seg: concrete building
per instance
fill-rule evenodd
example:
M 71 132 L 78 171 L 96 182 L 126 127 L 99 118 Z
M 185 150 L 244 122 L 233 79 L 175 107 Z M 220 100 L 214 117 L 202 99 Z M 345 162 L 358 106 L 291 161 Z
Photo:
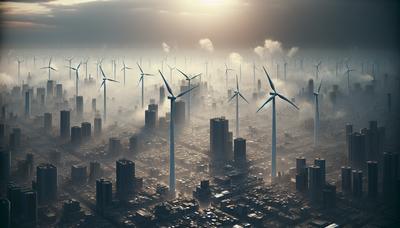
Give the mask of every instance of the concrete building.
M 76 112 L 78 117 L 82 117 L 83 115 L 84 106 L 83 101 L 83 96 L 77 96 L 76 99 Z
M 368 181 L 368 197 L 373 198 L 377 198 L 378 194 L 378 162 L 376 161 L 368 161 L 367 163 Z
M 36 185 L 36 189 L 38 196 L 38 202 L 41 204 L 49 202 L 51 202 L 57 199 L 57 169 L 54 165 L 45 163 L 37 166 L 36 172 L 37 174 Z
M 246 156 L 246 140 L 242 138 L 236 138 L 234 141 L 234 160 L 235 164 L 239 167 L 243 167 L 245 166 L 247 161 Z
M 46 132 L 50 133 L 52 129 L 52 113 L 44 113 L 43 124 L 44 124 L 44 128 L 45 132 Z
M 73 126 L 71 129 L 71 143 L 74 145 L 80 145 L 82 141 L 82 131 L 81 127 L 77 126 Z
M 219 164 L 223 164 L 229 160 L 232 156 L 232 151 L 229 150 L 229 124 L 228 120 L 223 117 L 219 117 L 221 118 L 216 118 L 210 119 L 210 155 L 212 163 Z
M 60 134 L 61 138 L 66 139 L 70 137 L 70 111 L 65 110 L 61 110 L 63 111 L 60 111 Z
M 102 179 L 100 179 L 96 181 L 96 209 L 101 213 L 103 213 L 106 207 L 110 206 L 112 203 L 112 183 L 109 181 Z
M 90 140 L 91 136 L 91 123 L 87 122 L 83 122 L 82 124 L 81 122 L 82 139 L 84 141 Z
M 102 130 L 102 119 L 98 117 L 97 116 L 94 120 L 94 134 L 95 136 L 99 136 L 101 134 Z
M 116 187 L 117 195 L 119 199 L 126 199 L 134 190 L 135 167 L 135 165 L 132 161 L 125 159 L 121 159 L 117 161 L 116 162 Z

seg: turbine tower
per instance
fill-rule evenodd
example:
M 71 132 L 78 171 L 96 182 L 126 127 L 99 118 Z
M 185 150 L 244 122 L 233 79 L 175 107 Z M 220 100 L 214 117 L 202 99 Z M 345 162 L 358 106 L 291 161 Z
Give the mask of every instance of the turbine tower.
M 347 73 L 347 82 L 348 92 L 350 95 L 350 73 L 351 71 L 355 71 L 354 69 L 350 69 L 347 63 L 346 62 L 346 67 L 347 69 L 345 73 L 346 75 Z
M 85 79 L 89 78 L 86 76 L 88 76 L 87 72 L 88 68 L 88 62 L 89 58 L 87 58 L 86 61 L 85 60 L 82 64 L 86 65 L 85 66 Z
M 139 64 L 137 62 L 137 66 L 138 66 L 141 73 L 140 76 L 141 74 L 140 80 L 139 78 L 139 83 L 143 84 L 142 85 L 142 91 L 141 102 L 142 110 L 144 107 L 144 77 L 147 76 L 153 76 L 153 74 L 144 73 L 144 72 Z
M 101 59 L 96 61 L 96 79 L 98 79 L 99 73 L 99 68 L 103 61 L 103 58 L 101 58 Z
M 266 67 L 263 67 L 264 71 L 267 76 L 270 86 L 273 92 L 270 92 L 270 96 L 264 103 L 257 111 L 258 112 L 268 103 L 272 100 L 272 163 L 272 169 L 271 176 L 272 178 L 276 177 L 276 113 L 275 102 L 275 98 L 278 97 L 287 102 L 293 106 L 297 109 L 299 109 L 296 105 L 284 96 L 276 91 L 275 87 L 268 73 L 265 68 Z
M 79 63 L 79 64 L 76 68 L 70 67 L 70 70 L 74 70 L 76 73 L 76 96 L 80 95 L 79 94 L 79 89 L 78 91 L 79 83 L 79 69 L 81 65 L 81 63 Z
M 43 69 L 48 69 L 48 79 L 49 81 L 51 77 L 50 73 L 51 75 L 51 70 L 56 71 L 56 69 L 51 66 L 52 58 L 52 56 L 49 61 L 48 66 L 40 68 Z
M 236 132 L 235 134 L 237 139 L 239 136 L 239 96 L 245 101 L 248 103 L 249 103 L 241 93 L 240 94 L 238 79 L 237 74 L 236 76 L 236 90 L 234 91 L 234 95 L 230 98 L 228 102 L 232 100 L 234 98 L 236 98 Z
M 319 142 L 319 127 L 320 123 L 319 110 L 319 102 L 318 98 L 320 91 L 322 83 L 322 81 L 321 81 L 317 91 L 313 93 L 315 98 L 315 110 L 314 127 L 314 145 L 315 147 L 318 146 Z
M 186 74 L 180 70 L 178 69 L 177 69 L 186 79 L 187 82 L 188 80 L 188 90 L 192 89 L 191 88 L 191 80 L 192 80 L 201 75 L 201 73 L 190 77 Z M 190 113 L 191 108 L 190 110 L 191 104 L 191 93 L 189 93 L 188 96 L 188 119 L 190 122 L 190 117 L 191 111 Z
M 226 83 L 226 90 L 228 87 L 228 73 L 229 71 L 233 71 L 233 69 L 229 68 L 228 67 L 226 63 L 225 65 L 225 69 Z
M 20 80 L 20 66 L 23 61 L 24 63 L 24 60 L 20 60 L 18 57 L 17 61 L 18 67 L 18 84 Z
M 72 76 L 71 72 L 72 74 L 71 70 L 72 66 L 72 62 L 73 58 L 66 58 L 65 61 L 66 61 L 70 64 L 67 66 L 69 69 L 69 78 L 71 81 L 71 74 Z
M 171 102 L 170 109 L 171 116 L 170 114 L 170 138 L 169 136 L 170 142 L 170 165 L 169 169 L 170 173 L 169 184 L 169 189 L 172 194 L 175 195 L 175 164 L 174 143 L 174 128 L 175 108 L 175 100 L 180 97 L 181 97 L 192 90 L 196 88 L 197 86 L 187 90 L 183 92 L 176 96 L 173 94 L 172 90 L 167 82 L 164 77 L 161 71 L 159 69 L 159 72 L 165 84 L 170 95 L 169 94 L 168 98 Z
M 125 63 L 123 60 L 123 68 L 120 70 L 123 71 L 124 75 L 124 87 L 126 83 L 126 70 L 128 70 L 133 69 L 125 65 Z
M 167 65 L 170 71 L 170 82 L 172 82 L 172 73 L 175 68 L 176 70 L 176 67 L 173 67 L 168 64 Z
M 104 86 L 104 97 L 103 102 L 104 100 L 103 109 L 104 120 L 105 122 L 107 118 L 107 114 L 106 109 L 107 111 L 106 102 L 107 97 L 106 94 L 106 81 L 116 82 L 120 83 L 118 81 L 111 79 L 107 78 L 101 66 L 101 64 L 99 67 L 103 77 L 102 82 L 100 88 Z
M 319 61 L 318 63 L 314 65 L 316 69 L 316 80 L 318 80 L 319 76 L 319 68 L 322 63 L 322 61 Z

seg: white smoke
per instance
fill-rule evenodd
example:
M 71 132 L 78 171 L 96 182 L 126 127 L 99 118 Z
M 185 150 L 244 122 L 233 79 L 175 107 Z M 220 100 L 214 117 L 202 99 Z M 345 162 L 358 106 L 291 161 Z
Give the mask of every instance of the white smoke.
M 266 39 L 263 46 L 257 46 L 255 49 L 254 47 L 254 51 L 258 56 L 263 57 L 266 52 L 270 54 L 278 54 L 283 52 L 282 45 L 283 44 L 279 41 L 274 40 Z
M 202 39 L 199 40 L 199 44 L 201 48 L 202 49 L 203 49 L 209 52 L 213 52 L 214 51 L 214 47 L 212 41 L 210 39 L 206 38 Z
M 3 72 L 1 73 L 0 74 L 0 84 L 5 85 L 10 85 L 14 83 L 15 82 L 14 78 L 10 75 Z
M 255 48 L 254 47 L 254 51 L 260 58 L 264 57 L 264 47 L 258 46 Z
M 297 47 L 292 47 L 288 52 L 287 56 L 291 58 L 295 56 L 299 50 L 299 48 Z
M 230 53 L 228 58 L 230 59 L 228 60 L 234 64 L 238 65 L 242 63 L 243 59 L 243 58 L 240 54 L 236 52 L 231 52 L 233 53 Z
M 163 51 L 167 53 L 171 52 L 170 51 L 170 47 L 167 43 L 163 42 L 162 45 Z

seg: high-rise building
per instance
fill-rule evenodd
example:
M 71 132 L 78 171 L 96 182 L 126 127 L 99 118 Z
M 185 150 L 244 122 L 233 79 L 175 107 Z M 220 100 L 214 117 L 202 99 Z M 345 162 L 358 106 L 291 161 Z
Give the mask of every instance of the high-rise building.
M 335 207 L 336 205 L 336 186 L 333 184 L 326 184 L 322 191 L 322 197 L 323 207 L 327 209 L 330 209 Z
M 345 166 L 341 167 L 341 176 L 342 180 L 341 182 L 342 188 L 342 192 L 345 193 L 350 193 L 351 191 L 352 182 L 351 179 L 352 168 L 348 166 Z
M 110 155 L 120 154 L 118 153 L 120 153 L 122 148 L 121 143 L 119 138 L 112 137 L 110 138 L 109 139 L 109 146 L 108 151 Z
M 96 98 L 92 98 L 92 104 L 91 102 L 92 105 L 91 106 L 93 115 L 95 112 L 96 114 Z
M 36 98 L 42 106 L 43 104 L 44 106 L 44 101 L 46 93 L 46 89 L 44 88 L 39 88 L 41 87 L 37 88 L 36 94 Z
M 11 226 L 11 207 L 10 202 L 8 199 L 2 198 L 0 200 L 0 215 L 2 223 L 4 227 L 5 228 L 10 228 Z
M 303 157 L 299 157 L 297 158 L 296 159 L 296 190 L 299 191 L 303 192 L 307 190 L 308 186 L 308 171 L 306 163 L 306 159 Z
M 30 94 L 27 90 L 27 92 L 25 92 L 25 117 L 28 118 L 30 117 L 31 111 L 31 101 Z
M 159 104 L 162 104 L 164 102 L 165 98 L 165 91 L 164 86 L 160 86 L 159 91 Z
M 320 158 L 316 158 L 314 161 L 314 165 L 315 165 L 320 167 L 321 175 L 321 180 L 322 186 L 324 186 L 326 182 L 326 168 L 325 159 Z
M 117 161 L 116 162 L 116 188 L 117 194 L 120 199 L 126 199 L 129 194 L 133 193 L 134 189 L 135 168 L 135 164 L 131 161 L 126 159 L 121 159 Z
M 352 189 L 353 197 L 357 198 L 361 198 L 363 194 L 363 172 L 360 170 L 353 170 L 352 173 Z
M 228 161 L 231 156 L 232 151 L 229 151 L 229 124 L 228 120 L 223 117 L 219 117 L 221 118 L 216 118 L 210 119 L 210 155 L 213 163 L 217 164 L 215 165 L 226 163 L 224 162 Z
M 65 110 L 61 110 L 63 111 L 60 111 L 60 134 L 61 138 L 66 139 L 68 139 L 70 136 L 70 111 Z
M 156 112 L 153 110 L 145 110 L 145 128 L 148 129 L 154 129 L 156 126 Z
M 313 98 L 314 90 L 314 83 L 313 79 L 309 79 L 307 89 L 307 97 L 308 99 L 312 99 Z
M 396 193 L 396 188 L 395 188 L 398 177 L 399 161 L 399 157 L 397 153 L 385 152 L 383 156 L 383 176 L 382 174 L 383 179 L 382 184 L 383 195 L 386 202 L 392 202 Z
M 3 185 L 7 183 L 9 181 L 11 169 L 11 154 L 9 150 L 5 148 L 1 148 L 0 146 L 0 184 Z
M 82 140 L 86 141 L 90 139 L 91 137 L 91 123 L 87 122 L 83 122 L 84 123 L 81 123 L 82 139 Z
M 321 181 L 322 180 L 321 175 L 321 169 L 320 167 L 315 165 L 312 165 L 308 167 L 308 172 L 309 176 L 308 181 L 309 179 L 309 184 L 308 189 L 309 187 L 309 192 L 311 199 L 311 200 L 313 203 L 317 203 L 321 201 L 322 197 L 322 195 L 323 185 Z
M 102 122 L 101 118 L 97 117 L 94 120 L 94 135 L 97 136 L 101 134 L 102 128 Z
M 78 117 L 82 117 L 83 115 L 83 108 L 84 110 L 83 101 L 83 96 L 76 96 L 76 112 L 78 116 Z
M 52 80 L 48 80 L 47 83 L 47 97 L 53 97 L 54 95 L 54 81 Z
M 129 139 L 129 150 L 135 153 L 139 152 L 138 151 L 138 136 L 136 135 L 132 135 Z
M 370 160 L 378 161 L 379 159 L 379 136 L 378 125 L 377 121 L 369 121 L 369 131 L 370 135 L 369 139 L 370 143 L 370 147 L 371 147 L 368 152 L 369 152 L 367 155 L 367 159 Z
M 62 84 L 56 84 L 56 98 L 58 99 L 62 99 L 63 95 L 63 89 Z
M 155 113 L 155 119 L 157 123 L 158 117 L 158 105 L 156 104 L 149 104 L 148 106 L 148 110 L 150 111 L 154 111 Z
M 38 219 L 38 207 L 37 194 L 35 191 L 29 190 L 23 193 L 22 197 L 23 207 L 22 205 L 23 222 L 26 226 L 27 227 L 36 227 L 36 226 Z
M 84 165 L 72 165 L 71 168 L 71 179 L 73 184 L 82 184 L 86 182 L 87 178 L 87 167 Z
M 236 165 L 240 167 L 244 167 L 246 164 L 246 139 L 240 138 L 236 138 L 234 141 L 234 161 Z
M 371 198 L 376 198 L 378 195 L 378 162 L 376 161 L 368 161 L 367 163 L 368 181 L 368 196 Z
M 96 207 L 98 211 L 102 213 L 107 206 L 111 205 L 112 201 L 112 183 L 109 181 L 102 179 L 100 179 L 96 181 Z
M 350 144 L 351 144 L 349 156 L 349 165 L 354 168 L 357 169 L 362 169 L 364 168 L 366 163 L 365 142 L 365 135 L 356 132 L 350 135 Z
M 210 187 L 209 180 L 202 180 L 199 186 L 197 186 L 195 191 L 193 191 L 193 198 L 197 199 L 200 203 L 207 203 L 210 201 L 211 197 L 211 191 Z
M 38 201 L 40 204 L 53 201 L 56 200 L 57 196 L 57 169 L 54 165 L 50 164 L 41 164 L 37 166 L 36 174 L 37 172 L 36 187 L 36 188 L 38 196 Z
M 90 182 L 94 182 L 96 180 L 101 176 L 101 171 L 102 173 L 100 163 L 96 161 L 93 162 L 90 162 L 90 169 L 89 180 Z
M 180 126 L 184 124 L 186 119 L 185 118 L 186 113 L 185 110 L 186 106 L 184 101 L 183 100 L 179 100 L 175 102 L 175 111 L 174 115 L 175 124 L 178 126 Z
M 77 126 L 73 126 L 71 129 L 71 143 L 75 145 L 79 145 L 81 143 L 82 139 L 82 131 L 81 127 Z
M 52 128 L 52 113 L 44 113 L 43 124 L 44 124 L 44 128 L 45 132 L 51 132 Z

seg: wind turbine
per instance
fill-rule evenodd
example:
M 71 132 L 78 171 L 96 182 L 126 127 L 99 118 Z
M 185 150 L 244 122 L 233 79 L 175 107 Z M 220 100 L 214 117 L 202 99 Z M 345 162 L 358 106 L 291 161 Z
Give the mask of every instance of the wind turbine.
M 320 91 L 322 83 L 322 81 L 321 81 L 317 91 L 313 93 L 315 98 L 315 110 L 314 127 L 314 146 L 316 147 L 318 145 L 319 139 L 319 125 L 320 121 L 319 112 L 319 102 L 318 98 Z
M 192 89 L 191 88 L 191 80 L 192 80 L 201 75 L 201 73 L 190 77 L 188 75 L 181 71 L 182 70 L 177 69 L 186 79 L 188 82 L 188 90 Z M 188 97 L 188 119 L 190 122 L 190 115 L 191 111 L 190 113 L 191 101 L 191 95 L 189 92 Z
M 98 79 L 99 73 L 99 68 L 103 61 L 103 58 L 101 58 L 101 59 L 96 61 L 96 79 Z
M 171 102 L 170 109 L 171 116 L 170 114 L 170 138 L 169 136 L 170 142 L 170 165 L 169 169 L 170 173 L 169 184 L 169 189 L 171 193 L 175 194 L 175 164 L 174 143 L 174 128 L 175 108 L 175 100 L 180 97 L 181 97 L 192 90 L 196 88 L 197 86 L 180 93 L 176 97 L 173 93 L 172 90 L 163 75 L 161 71 L 159 69 L 159 72 L 165 84 L 170 95 L 169 94 L 168 98 Z
M 24 60 L 19 60 L 21 59 L 17 58 L 18 70 L 18 83 L 20 80 L 20 66 L 23 61 L 24 63 Z
M 153 74 L 144 73 L 140 65 L 137 62 L 137 66 L 139 67 L 141 74 L 140 74 L 141 76 L 139 80 L 139 84 L 141 81 L 142 85 L 142 95 L 141 99 L 142 97 L 141 101 L 142 109 L 144 108 L 144 77 L 147 76 L 153 76 Z
M 78 91 L 79 83 L 79 69 L 82 63 L 79 63 L 77 67 L 76 68 L 70 67 L 70 70 L 74 70 L 76 73 L 76 96 L 78 96 L 79 92 L 78 94 L 79 90 Z
M 124 60 L 123 63 L 123 68 L 120 70 L 124 72 L 124 85 L 125 87 L 126 79 L 126 70 L 129 70 L 133 68 L 131 68 L 126 66 Z
M 319 68 L 322 63 L 322 61 L 319 61 L 318 63 L 314 65 L 316 69 L 316 80 L 318 80 L 319 74 Z
M 350 95 L 350 73 L 351 71 L 355 71 L 354 69 L 350 69 L 347 63 L 346 62 L 346 67 L 347 69 L 345 73 L 346 75 L 347 73 L 347 82 L 348 92 Z
M 112 67 L 114 75 L 114 80 L 116 80 L 116 60 L 112 60 Z
M 89 58 L 87 58 L 86 61 L 85 61 L 81 63 L 85 65 L 85 79 L 87 79 L 88 74 L 87 76 L 88 62 Z
M 52 58 L 52 56 L 49 61 L 48 66 L 40 68 L 43 69 L 48 69 L 48 80 L 50 80 L 50 74 L 51 70 L 56 71 L 56 69 L 51 66 Z
M 70 64 L 67 66 L 69 69 L 69 78 L 71 81 L 71 74 L 72 62 L 73 58 L 72 57 L 70 58 L 66 58 L 65 61 L 66 61 Z
M 226 88 L 228 88 L 228 73 L 229 71 L 233 71 L 233 69 L 229 68 L 228 67 L 226 63 L 225 64 L 225 69 L 226 83 Z
M 234 91 L 234 95 L 230 98 L 228 102 L 232 100 L 234 98 L 236 98 L 236 138 L 240 137 L 239 136 L 239 96 L 245 101 L 248 103 L 249 103 L 245 98 L 240 92 L 239 87 L 237 74 L 236 77 L 236 90 Z
M 287 102 L 293 106 L 297 109 L 299 109 L 296 105 L 284 96 L 276 91 L 275 87 L 268 73 L 265 68 L 266 67 L 263 67 L 264 71 L 267 76 L 270 86 L 273 91 L 274 92 L 270 92 L 270 96 L 264 103 L 257 111 L 258 112 L 268 103 L 272 100 L 272 163 L 272 172 L 271 174 L 272 178 L 276 177 L 276 113 L 275 102 L 275 98 L 278 97 Z
M 170 82 L 172 82 L 172 73 L 175 68 L 176 70 L 176 67 L 171 67 L 168 63 L 167 65 L 170 71 Z
M 101 64 L 99 67 L 101 71 L 103 78 L 103 82 L 101 84 L 100 88 L 104 86 L 104 100 L 103 98 L 104 103 L 103 108 L 104 116 L 104 120 L 105 122 L 107 118 L 107 114 L 106 109 L 107 111 L 106 104 L 106 98 L 107 100 L 106 91 L 106 81 L 116 82 L 120 83 L 118 81 L 111 79 L 107 78 L 101 66 Z

